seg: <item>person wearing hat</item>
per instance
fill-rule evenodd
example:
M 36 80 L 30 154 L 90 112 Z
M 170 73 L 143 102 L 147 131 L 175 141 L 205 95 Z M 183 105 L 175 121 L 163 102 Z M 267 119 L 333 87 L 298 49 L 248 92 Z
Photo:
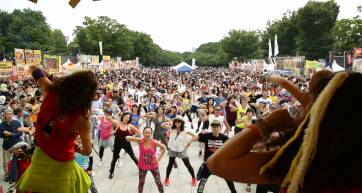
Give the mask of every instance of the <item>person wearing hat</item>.
M 187 135 L 194 137 L 197 135 L 185 129 L 185 122 L 181 115 L 180 117 L 179 115 L 174 118 L 172 122 L 166 122 L 162 124 L 161 125 L 162 128 L 165 128 L 170 130 L 170 135 L 168 145 L 169 149 L 168 152 L 169 160 L 166 172 L 165 186 L 169 186 L 170 182 L 169 177 L 176 158 L 181 158 L 183 162 L 192 176 L 192 186 L 196 186 L 197 185 L 197 181 L 194 174 L 194 170 L 191 165 L 190 162 L 186 146 L 187 142 Z
M 197 141 L 202 142 L 205 144 L 204 149 L 205 154 L 204 155 L 204 161 L 202 165 L 200 167 L 198 174 L 198 180 L 200 180 L 197 191 L 198 193 L 202 193 L 204 190 L 204 188 L 209 177 L 212 174 L 206 164 L 206 160 L 224 144 L 229 138 L 225 135 L 221 133 L 221 125 L 220 121 L 216 120 L 215 120 L 211 123 L 212 131 L 212 132 L 205 133 L 201 133 L 198 135 L 192 138 L 193 139 L 186 144 L 187 149 L 191 144 L 192 142 Z M 234 185 L 232 181 L 226 180 L 225 180 L 229 188 L 232 193 L 236 193 L 236 190 Z

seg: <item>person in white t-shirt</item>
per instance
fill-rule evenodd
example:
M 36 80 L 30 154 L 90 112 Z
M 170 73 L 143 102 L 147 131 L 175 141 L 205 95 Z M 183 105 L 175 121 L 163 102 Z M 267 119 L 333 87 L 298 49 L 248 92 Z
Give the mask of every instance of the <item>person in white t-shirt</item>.
M 163 128 L 170 129 L 170 135 L 168 143 L 168 148 L 169 148 L 168 152 L 169 160 L 166 172 L 165 186 L 169 186 L 170 182 L 169 177 L 176 158 L 181 158 L 183 162 L 187 168 L 192 177 L 192 186 L 196 187 L 197 183 L 197 180 L 196 180 L 193 167 L 191 166 L 187 150 L 186 145 L 189 140 L 187 136 L 188 135 L 194 137 L 197 135 L 192 132 L 185 129 L 185 122 L 183 118 L 180 116 L 176 116 L 176 118 L 174 118 L 172 122 L 168 122 L 161 124 L 162 129 Z
M 212 132 L 212 130 L 211 123 L 215 120 L 219 121 L 221 124 L 221 133 L 228 135 L 231 129 L 231 128 L 226 119 L 222 114 L 221 116 L 222 110 L 222 109 L 220 105 L 216 105 L 214 108 L 214 113 L 209 115 L 208 118 L 209 125 L 208 130 L 208 132 Z

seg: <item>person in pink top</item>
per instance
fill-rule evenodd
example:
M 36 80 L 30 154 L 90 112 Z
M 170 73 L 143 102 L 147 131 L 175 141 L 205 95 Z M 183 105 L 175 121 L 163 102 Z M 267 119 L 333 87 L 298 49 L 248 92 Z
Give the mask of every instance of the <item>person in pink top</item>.
M 100 161 L 98 165 L 99 166 L 101 166 L 103 164 L 103 160 L 102 159 L 104 154 L 104 150 L 108 147 L 110 147 L 112 152 L 113 152 L 113 144 L 114 138 L 112 137 L 114 133 L 115 128 L 117 128 L 118 124 L 118 123 L 116 120 L 112 119 L 112 111 L 110 110 L 106 110 L 104 111 L 104 115 L 100 120 L 100 124 L 99 129 L 100 127 L 99 136 L 99 143 L 98 141 L 99 147 L 99 153 Z
M 151 138 L 153 131 L 151 127 L 145 127 L 143 131 L 143 138 L 140 138 L 131 136 L 127 136 L 126 139 L 128 141 L 137 142 L 139 145 L 139 151 L 140 153 L 138 165 L 139 171 L 139 182 L 138 189 L 139 193 L 142 193 L 144 185 L 147 172 L 150 171 L 154 177 L 157 186 L 160 193 L 164 193 L 163 183 L 162 185 L 159 169 L 159 162 L 165 153 L 166 149 L 166 146 L 158 141 L 155 140 Z M 161 149 L 161 153 L 159 157 L 157 159 L 156 154 L 156 146 L 157 146 Z

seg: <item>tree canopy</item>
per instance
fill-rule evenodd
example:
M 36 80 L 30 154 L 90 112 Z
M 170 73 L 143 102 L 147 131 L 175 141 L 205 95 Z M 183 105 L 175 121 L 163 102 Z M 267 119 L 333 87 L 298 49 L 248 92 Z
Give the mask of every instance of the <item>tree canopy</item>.
M 41 12 L 28 9 L 15 10 L 11 13 L 0 10 L 0 54 L 5 49 L 6 54 L 9 58 L 14 48 L 38 49 L 51 54 L 68 54 L 75 55 L 81 53 L 93 55 L 99 55 L 99 41 L 102 41 L 104 55 L 109 55 L 113 57 L 119 56 L 123 59 L 133 59 L 138 56 L 142 64 L 146 66 L 151 65 L 175 65 L 183 61 L 190 63 L 194 57 L 197 65 L 226 65 L 234 58 L 241 60 L 267 58 L 269 38 L 274 41 L 275 34 L 278 38 L 279 56 L 289 56 L 304 55 L 308 59 L 318 59 L 326 57 L 329 51 L 340 53 L 344 51 L 350 51 L 354 48 L 362 47 L 362 21 L 360 17 L 362 10 L 361 6 L 357 7 L 360 15 L 352 19 L 345 19 L 337 20 L 339 7 L 334 0 L 322 1 L 310 1 L 296 11 L 286 11 L 279 20 L 268 21 L 265 29 L 261 31 L 257 30 L 248 31 L 240 29 L 231 29 L 226 36 L 219 41 L 205 43 L 199 46 L 195 51 L 183 53 L 165 50 L 155 43 L 150 35 L 129 29 L 124 25 L 113 19 L 106 16 L 100 16 L 96 18 L 85 17 L 83 23 L 75 28 L 73 41 L 67 45 L 63 32 L 57 29 L 51 29 Z

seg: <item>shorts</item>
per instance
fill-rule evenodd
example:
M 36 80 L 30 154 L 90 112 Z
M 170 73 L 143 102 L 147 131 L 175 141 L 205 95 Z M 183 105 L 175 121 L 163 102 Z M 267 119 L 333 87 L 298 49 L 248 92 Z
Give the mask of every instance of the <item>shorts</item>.
M 107 147 L 110 147 L 113 152 L 114 142 L 114 138 L 112 137 L 107 138 L 109 139 L 99 139 L 99 143 L 98 144 L 100 148 L 102 145 L 105 150 Z
M 180 159 L 188 158 L 188 155 L 187 150 L 181 151 L 183 152 L 178 152 L 170 150 L 168 150 L 168 155 L 169 157 L 173 157 L 182 158 Z

